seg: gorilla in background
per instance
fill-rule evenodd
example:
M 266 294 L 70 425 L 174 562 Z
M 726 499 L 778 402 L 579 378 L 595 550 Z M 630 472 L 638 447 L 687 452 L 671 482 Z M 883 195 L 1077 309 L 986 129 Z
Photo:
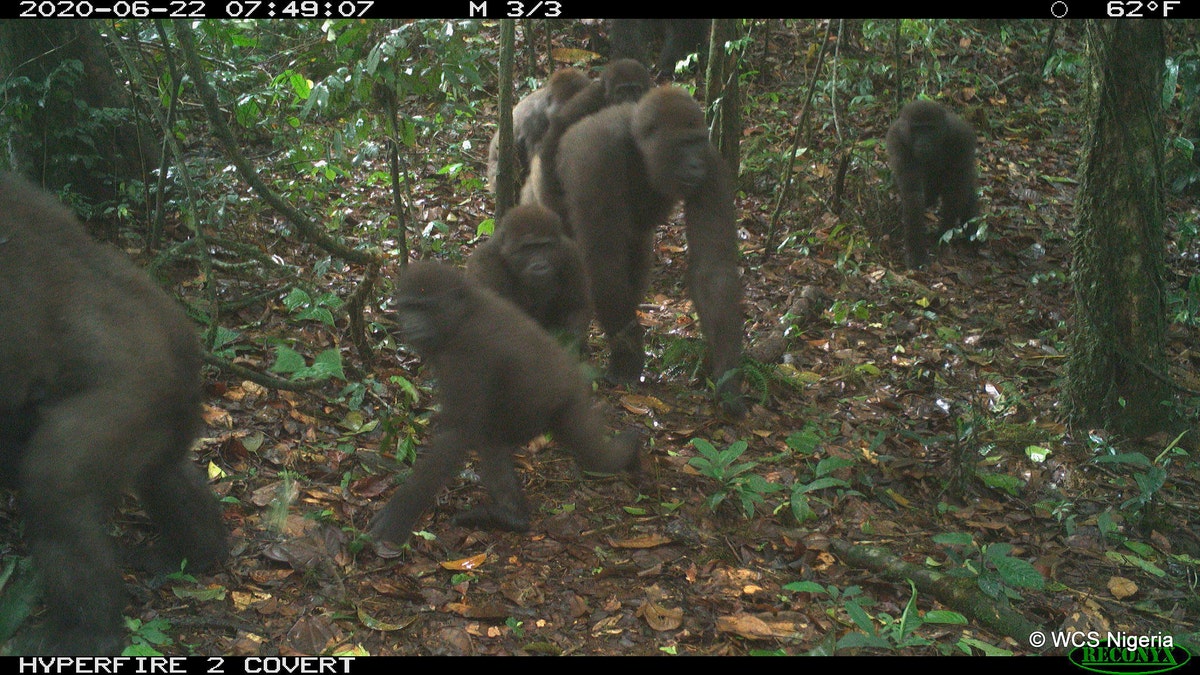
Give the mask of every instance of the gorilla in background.
M 646 63 L 649 46 L 661 40 L 662 46 L 654 65 L 657 72 L 668 76 L 673 74 L 677 63 L 689 54 L 706 49 L 712 19 L 611 19 L 609 27 L 609 37 L 611 46 L 610 59 L 631 58 Z
M 687 282 L 710 353 L 710 364 L 720 403 L 728 414 L 743 415 L 740 368 L 743 336 L 743 320 L 732 180 L 723 160 L 709 142 L 702 109 L 684 89 L 670 86 L 653 89 L 637 103 L 610 107 L 581 120 L 563 133 L 553 168 L 562 191 L 562 215 L 581 248 L 592 291 L 592 302 L 611 349 L 608 379 L 629 382 L 639 379 L 644 362 L 643 333 L 636 310 L 648 287 L 655 227 L 664 222 L 677 204 L 683 202 L 689 256 Z
M 519 184 L 523 184 L 529 174 L 530 165 L 538 150 L 542 138 L 550 127 L 551 116 L 563 105 L 578 93 L 593 83 L 583 72 L 573 68 L 565 68 L 553 73 L 546 85 L 530 93 L 512 109 L 513 123 L 515 162 Z M 489 144 L 487 175 L 489 190 L 494 193 L 499 163 L 499 132 L 495 131 Z
M 34 564 L 41 578 L 48 614 L 43 636 L 34 637 L 26 651 L 53 654 L 112 654 L 121 651 L 125 594 L 115 547 L 107 533 L 108 515 L 123 491 L 131 487 L 163 536 L 148 558 L 160 571 L 177 570 L 185 558 L 188 570 L 202 570 L 222 561 L 227 552 L 219 505 L 187 453 L 200 425 L 200 350 L 192 324 L 174 301 L 119 252 L 92 241 L 66 208 L 22 179 L 0 175 L 0 484 L 16 489 Z
M 619 59 L 608 64 L 602 72 L 600 78 L 574 96 L 551 115 L 549 127 L 542 138 L 538 154 L 534 157 L 528 177 L 522 189 L 520 202 L 525 203 L 540 203 L 556 212 L 563 212 L 562 190 L 553 171 L 546 171 L 543 167 L 555 165 L 559 141 L 564 132 L 580 120 L 610 106 L 637 101 L 655 85 L 650 73 L 642 63 L 633 59 Z
M 468 260 L 467 275 L 520 307 L 541 326 L 553 334 L 565 334 L 578 349 L 585 345 L 592 315 L 589 290 L 580 252 L 575 242 L 566 235 L 559 215 L 535 204 L 521 204 L 509 210 L 497 224 L 492 238 L 477 247 Z
M 916 100 L 906 105 L 888 131 L 886 142 L 887 153 L 901 201 L 901 223 L 904 239 L 906 265 L 913 269 L 928 263 L 931 244 L 924 222 L 925 210 L 940 203 L 940 224 L 934 242 L 948 230 L 961 225 L 978 215 L 976 184 L 975 132 L 968 123 L 936 102 L 928 100 Z
M 569 450 L 582 470 L 599 473 L 639 472 L 642 440 L 637 432 L 627 431 L 610 440 L 601 416 L 593 406 L 590 386 L 582 377 L 576 360 L 516 306 L 472 281 L 452 266 L 430 262 L 415 262 L 402 271 L 396 282 L 395 313 L 400 340 L 412 346 L 436 375 L 441 408 L 436 417 L 432 441 L 420 454 L 410 476 L 373 520 L 370 533 L 378 540 L 398 545 L 405 543 L 421 514 L 434 503 L 439 489 L 457 472 L 469 451 L 479 456 L 477 470 L 492 500 L 456 515 L 454 521 L 461 525 L 523 531 L 529 528 L 529 510 L 511 457 L 515 449 L 549 430 L 555 442 Z

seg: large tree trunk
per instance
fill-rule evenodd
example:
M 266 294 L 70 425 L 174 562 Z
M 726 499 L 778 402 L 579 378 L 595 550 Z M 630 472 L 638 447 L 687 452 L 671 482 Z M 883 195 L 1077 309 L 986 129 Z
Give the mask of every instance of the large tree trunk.
M 1091 66 L 1088 84 L 1088 129 L 1081 172 L 1072 273 L 1075 292 L 1074 325 L 1067 386 L 1070 420 L 1076 428 L 1102 427 L 1125 435 L 1139 436 L 1161 430 L 1169 418 L 1170 387 L 1165 377 L 1164 216 L 1162 77 L 1165 53 L 1163 23 L 1154 21 L 1098 21 L 1088 26 L 1087 40 Z
M 6 119 L 0 122 L 0 129 L 7 137 L 4 164 L 53 192 L 66 188 L 94 204 L 115 200 L 119 184 L 131 179 L 144 181 L 148 173 L 144 158 L 157 156 L 157 152 L 140 144 L 127 89 L 115 73 L 94 21 L 81 20 L 0 21 L 0 71 L 7 80 Z

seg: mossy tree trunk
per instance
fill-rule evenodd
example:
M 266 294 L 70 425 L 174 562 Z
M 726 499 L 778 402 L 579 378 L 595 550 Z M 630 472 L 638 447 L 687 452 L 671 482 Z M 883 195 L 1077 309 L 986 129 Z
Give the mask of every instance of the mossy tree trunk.
M 7 151 L 2 164 L 23 174 L 43 186 L 56 191 L 66 188 L 94 205 L 118 199 L 121 183 L 146 180 L 150 166 L 156 165 L 157 150 L 140 136 L 128 90 L 114 69 L 95 22 L 88 20 L 0 21 L 0 71 L 6 78 L 6 117 L 0 124 Z
M 1075 428 L 1103 428 L 1129 436 L 1141 436 L 1161 430 L 1170 418 L 1170 388 L 1165 376 L 1164 211 L 1163 148 L 1164 129 L 1161 89 L 1165 52 L 1163 24 L 1157 21 L 1099 21 L 1088 24 L 1087 41 L 1090 65 L 1087 96 L 1087 127 L 1077 204 L 1077 218 L 1071 275 L 1075 293 L 1072 345 L 1068 366 L 1067 395 L 1070 421 Z

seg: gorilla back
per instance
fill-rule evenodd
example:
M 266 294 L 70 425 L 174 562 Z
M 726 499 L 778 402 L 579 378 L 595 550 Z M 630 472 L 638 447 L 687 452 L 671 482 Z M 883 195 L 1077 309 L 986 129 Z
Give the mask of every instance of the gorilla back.
M 119 652 L 125 599 L 116 552 L 106 533 L 108 512 L 125 489 L 132 488 L 163 535 L 151 558 L 166 569 L 186 559 L 191 571 L 219 562 L 227 553 L 218 503 L 186 454 L 199 426 L 201 356 L 192 326 L 175 302 L 121 254 L 91 240 L 69 212 L 41 191 L 14 176 L 0 176 L 0 482 L 17 490 L 30 549 L 44 589 L 48 620 L 43 634 L 18 647 L 31 652 L 95 654 Z

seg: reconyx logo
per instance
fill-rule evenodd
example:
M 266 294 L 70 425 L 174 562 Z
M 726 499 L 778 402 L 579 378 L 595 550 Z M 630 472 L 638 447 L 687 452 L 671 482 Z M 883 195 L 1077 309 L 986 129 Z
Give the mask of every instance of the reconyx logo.
M 1169 636 L 1165 640 L 1109 633 L 1103 643 L 1097 638 L 1088 640 L 1085 644 L 1072 650 L 1069 655 L 1070 661 L 1085 670 L 1106 675 L 1147 675 L 1166 672 L 1177 669 L 1190 661 L 1191 655 L 1185 648 L 1174 646 Z

